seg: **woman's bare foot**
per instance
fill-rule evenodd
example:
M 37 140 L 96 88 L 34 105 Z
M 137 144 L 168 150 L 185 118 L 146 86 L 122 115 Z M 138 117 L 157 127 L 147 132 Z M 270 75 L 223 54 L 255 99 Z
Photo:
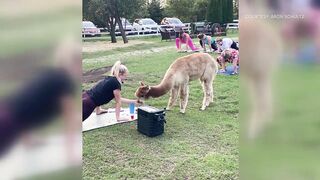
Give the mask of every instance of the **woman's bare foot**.
M 96 115 L 100 115 L 106 113 L 108 113 L 108 110 L 100 108 L 100 109 L 96 111 Z

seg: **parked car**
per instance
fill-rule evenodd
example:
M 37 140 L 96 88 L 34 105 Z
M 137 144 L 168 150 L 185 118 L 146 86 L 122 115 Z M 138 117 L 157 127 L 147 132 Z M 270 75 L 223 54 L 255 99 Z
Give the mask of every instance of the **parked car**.
M 126 34 L 129 35 L 133 34 L 137 34 L 138 33 L 134 31 L 136 31 L 132 25 L 127 19 L 123 18 L 121 18 L 121 20 L 123 28 L 124 29 Z M 117 24 L 115 28 L 115 33 L 116 35 L 120 35 L 122 33 L 119 30 L 119 25 Z
M 82 36 L 87 37 L 101 36 L 101 34 L 100 29 L 95 26 L 91 21 L 83 21 L 82 24 Z
M 186 28 L 185 24 L 182 23 L 180 19 L 176 18 L 172 17 L 174 18 L 170 18 L 166 17 L 161 21 L 161 27 L 168 28 L 172 28 L 177 32 L 181 30 L 181 29 L 183 30 L 187 30 L 187 26 Z
M 227 23 L 226 25 L 226 29 L 238 29 L 239 27 L 239 21 L 237 20 L 233 20 L 233 22 L 231 23 Z
M 144 18 L 142 19 L 136 19 L 133 24 L 134 29 L 138 31 L 141 31 L 145 33 L 157 33 L 159 29 L 159 27 L 157 23 L 155 22 L 150 18 Z
M 203 33 L 207 35 L 211 35 L 212 33 L 212 24 L 211 22 L 207 22 L 201 21 L 203 22 L 194 22 L 193 25 L 193 33 L 196 34 Z

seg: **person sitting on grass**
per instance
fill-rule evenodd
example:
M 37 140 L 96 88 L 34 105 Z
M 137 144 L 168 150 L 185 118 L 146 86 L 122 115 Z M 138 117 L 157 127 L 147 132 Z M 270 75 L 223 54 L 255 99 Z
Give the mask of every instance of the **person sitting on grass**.
M 223 69 L 219 72 L 223 73 L 226 72 L 226 63 L 228 62 L 233 64 L 233 72 L 231 74 L 233 75 L 238 74 L 238 67 L 240 59 L 239 58 L 239 51 L 234 49 L 225 49 L 217 58 L 217 60 L 219 64 L 222 68 Z
M 219 46 L 219 51 L 221 52 L 228 49 L 233 48 L 231 49 L 239 50 L 239 48 L 236 42 L 229 38 L 224 38 L 218 37 L 217 39 L 216 37 L 216 42 Z
M 210 52 L 214 51 L 212 50 L 217 51 L 218 49 L 218 48 L 215 42 L 215 39 L 210 36 L 205 35 L 205 34 L 202 33 L 197 36 L 200 40 L 199 42 L 201 46 L 204 50 L 205 53 L 206 51 L 206 45 L 210 46 L 209 47 Z
M 189 34 L 185 33 L 182 29 L 179 33 L 179 37 L 176 38 L 176 47 L 178 52 L 181 52 L 181 44 L 186 44 L 186 51 L 188 51 L 189 47 L 190 47 L 192 51 L 198 51 L 199 49 L 195 47 L 191 38 Z
M 138 100 L 134 100 L 123 98 L 121 96 L 121 84 L 127 79 L 128 71 L 127 67 L 119 61 L 117 61 L 114 65 L 111 70 L 111 75 L 100 81 L 92 88 L 89 90 L 84 92 L 82 95 L 83 114 L 82 121 L 86 120 L 95 109 L 97 115 L 108 112 L 100 107 L 100 106 L 109 102 L 114 98 L 116 102 L 115 113 L 117 121 L 126 121 L 130 119 L 122 117 L 120 115 L 121 103 L 128 103 L 126 104 L 135 103 L 136 105 L 143 104 Z

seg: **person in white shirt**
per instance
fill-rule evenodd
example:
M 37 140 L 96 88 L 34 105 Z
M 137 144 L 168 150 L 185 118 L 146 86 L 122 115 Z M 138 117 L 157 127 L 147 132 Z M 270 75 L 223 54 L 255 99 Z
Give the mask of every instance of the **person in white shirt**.
M 217 37 L 216 42 L 220 47 L 219 46 L 220 52 L 221 52 L 227 49 L 233 48 L 231 49 L 239 50 L 239 49 L 236 42 L 235 43 L 232 39 L 228 38 L 218 38 Z

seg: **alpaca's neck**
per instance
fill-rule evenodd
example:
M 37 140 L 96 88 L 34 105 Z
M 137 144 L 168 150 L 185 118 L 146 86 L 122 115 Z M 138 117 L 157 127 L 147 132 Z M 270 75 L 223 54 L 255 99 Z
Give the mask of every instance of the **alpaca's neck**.
M 174 78 L 173 79 L 173 75 L 169 75 L 169 74 L 164 77 L 164 78 L 161 82 L 161 83 L 155 86 L 151 86 L 149 91 L 146 96 L 147 97 L 152 97 L 154 98 L 162 96 L 166 94 L 172 87 Z

